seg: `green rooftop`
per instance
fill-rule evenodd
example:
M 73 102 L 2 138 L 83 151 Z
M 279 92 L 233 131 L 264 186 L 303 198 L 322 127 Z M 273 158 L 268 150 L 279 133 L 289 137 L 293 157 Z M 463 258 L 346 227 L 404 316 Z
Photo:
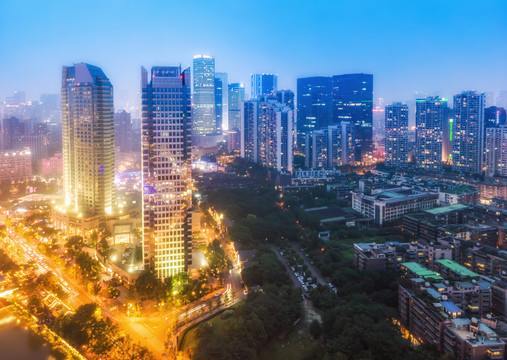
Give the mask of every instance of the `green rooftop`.
M 443 278 L 436 273 L 415 262 L 405 262 L 400 264 L 405 267 L 409 270 L 414 273 L 419 277 L 424 279 L 443 280 Z
M 480 276 L 480 275 L 453 261 L 448 259 L 440 259 L 442 260 L 437 260 L 438 263 L 444 266 L 456 274 L 462 277 L 467 277 L 476 278 Z
M 469 207 L 468 206 L 461 204 L 455 204 L 447 206 L 434 208 L 429 210 L 425 210 L 425 212 L 435 215 L 437 215 L 458 210 L 466 209 Z
M 467 185 L 457 185 L 442 192 L 452 194 L 456 194 L 458 195 L 477 191 L 474 187 Z

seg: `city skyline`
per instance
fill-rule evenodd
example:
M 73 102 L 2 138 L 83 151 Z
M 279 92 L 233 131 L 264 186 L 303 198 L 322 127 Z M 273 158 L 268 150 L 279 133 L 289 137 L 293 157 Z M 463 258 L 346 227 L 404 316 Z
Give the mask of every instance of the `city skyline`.
M 507 4 L 496 0 L 485 4 L 451 2 L 437 3 L 440 10 L 435 16 L 432 5 L 422 8 L 401 2 L 355 4 L 312 4 L 290 7 L 287 2 L 277 3 L 270 14 L 258 21 L 266 24 L 283 10 L 290 15 L 282 18 L 305 22 L 303 27 L 291 27 L 293 34 L 282 42 L 266 37 L 270 30 L 258 25 L 260 35 L 245 24 L 247 19 L 263 13 L 266 3 L 260 2 L 243 6 L 224 1 L 230 25 L 213 24 L 205 34 L 191 28 L 167 50 L 150 46 L 154 40 L 138 41 L 146 31 L 153 31 L 145 22 L 158 19 L 169 13 L 169 6 L 161 4 L 146 4 L 146 11 L 150 16 L 139 19 L 137 7 L 127 3 L 120 8 L 120 16 L 116 16 L 119 8 L 117 2 L 100 4 L 101 12 L 97 28 L 91 32 L 79 32 L 79 23 L 55 2 L 48 2 L 43 10 L 38 3 L 27 1 L 22 18 L 14 16 L 2 17 L 0 31 L 2 42 L 10 49 L 9 55 L 1 58 L 0 76 L 3 80 L 0 89 L 0 96 L 4 98 L 17 90 L 26 91 L 28 99 L 37 99 L 41 93 L 58 93 L 58 82 L 54 80 L 62 65 L 82 61 L 99 64 L 109 76 L 116 89 L 116 101 L 125 92 L 131 102 L 137 100 L 138 82 L 136 75 L 141 64 L 175 64 L 190 65 L 194 54 L 205 53 L 216 57 L 217 71 L 228 72 L 230 81 L 249 84 L 246 90 L 249 94 L 250 73 L 278 73 L 279 88 L 295 89 L 297 77 L 322 76 L 360 72 L 371 73 L 375 76 L 374 98 L 383 97 L 386 103 L 434 95 L 451 98 L 453 94 L 472 89 L 481 92 L 493 91 L 497 97 L 500 91 L 507 90 L 507 76 L 501 60 L 507 56 L 507 50 L 499 45 L 507 33 L 507 24 L 489 19 L 491 13 L 501 13 Z M 182 19 L 170 23 L 157 24 L 157 30 L 166 33 L 178 31 Z M 6 1 L 0 5 L 0 14 L 13 14 L 19 3 Z M 57 28 L 51 24 L 57 19 L 67 25 L 69 31 L 55 35 Z M 349 28 L 355 28 L 353 34 L 340 40 L 337 46 L 334 38 Z M 84 18 L 96 7 L 87 5 L 76 10 Z M 393 59 L 391 52 L 401 42 L 406 51 Z M 203 8 L 197 6 L 195 16 L 208 25 Z M 466 43 L 470 44 L 466 55 L 455 56 Z M 290 26 L 291 21 L 280 19 L 279 27 Z M 292 56 L 296 44 L 302 44 L 297 57 Z M 16 28 L 15 36 L 5 36 L 15 24 Z M 470 26 L 461 29 L 462 19 L 467 19 Z M 236 26 L 240 31 L 230 33 L 229 26 Z M 184 9 L 183 5 L 175 4 L 173 10 Z M 314 33 L 324 34 L 317 39 L 311 38 Z M 307 26 L 314 26 L 314 31 L 306 33 Z M 35 29 L 38 33 L 37 37 L 29 36 Z M 358 20 L 366 26 L 354 26 Z M 38 61 L 32 62 L 35 54 Z

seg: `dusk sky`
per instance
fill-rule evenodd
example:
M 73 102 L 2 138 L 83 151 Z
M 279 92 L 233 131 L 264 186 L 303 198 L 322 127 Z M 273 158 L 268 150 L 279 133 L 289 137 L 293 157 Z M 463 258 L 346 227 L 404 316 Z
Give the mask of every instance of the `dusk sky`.
M 455 93 L 467 89 L 496 92 L 507 89 L 507 1 L 406 1 L 164 1 L 154 2 L 116 0 L 86 1 L 51 1 L 1 0 L 0 5 L 0 100 L 17 90 L 27 91 L 27 99 L 37 99 L 41 93 L 56 93 L 60 92 L 61 66 L 83 61 L 100 66 L 109 77 L 117 94 L 125 90 L 133 100 L 139 90 L 140 66 L 183 64 L 190 67 L 194 54 L 208 54 L 216 57 L 216 70 L 229 73 L 229 82 L 244 82 L 249 88 L 249 74 L 257 72 L 270 72 L 279 74 L 279 87 L 295 89 L 297 77 L 362 72 L 374 74 L 374 98 L 383 97 L 387 102 L 412 99 L 416 91 L 450 97 Z

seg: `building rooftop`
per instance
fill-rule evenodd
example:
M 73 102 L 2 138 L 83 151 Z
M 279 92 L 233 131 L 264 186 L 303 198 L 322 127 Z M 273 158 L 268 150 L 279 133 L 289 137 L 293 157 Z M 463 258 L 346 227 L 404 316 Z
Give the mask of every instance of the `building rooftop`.
M 439 303 L 450 313 L 454 313 L 458 312 L 463 313 L 463 312 L 454 302 L 450 301 L 443 301 Z
M 425 210 L 425 212 L 435 215 L 437 215 L 449 212 L 466 209 L 470 207 L 467 206 L 462 204 L 455 204 L 447 206 L 434 208 L 429 210 Z
M 405 262 L 400 265 L 403 266 L 420 277 L 426 279 L 443 280 L 443 278 L 436 273 L 415 262 Z
M 441 259 L 436 261 L 438 262 L 438 263 L 444 266 L 460 276 L 464 277 L 468 277 L 477 278 L 480 276 L 476 273 L 459 264 L 454 261 L 447 259 Z

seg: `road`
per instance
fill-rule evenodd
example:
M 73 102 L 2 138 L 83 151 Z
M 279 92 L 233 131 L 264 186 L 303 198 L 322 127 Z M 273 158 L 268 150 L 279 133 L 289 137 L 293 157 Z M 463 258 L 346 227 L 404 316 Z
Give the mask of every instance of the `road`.
M 312 276 L 316 278 L 318 283 L 324 286 L 328 285 L 328 281 L 323 277 L 318 269 L 312 264 L 308 258 L 298 246 L 298 244 L 294 243 L 290 243 L 290 245 L 299 255 L 303 260 L 308 269 L 312 274 Z

